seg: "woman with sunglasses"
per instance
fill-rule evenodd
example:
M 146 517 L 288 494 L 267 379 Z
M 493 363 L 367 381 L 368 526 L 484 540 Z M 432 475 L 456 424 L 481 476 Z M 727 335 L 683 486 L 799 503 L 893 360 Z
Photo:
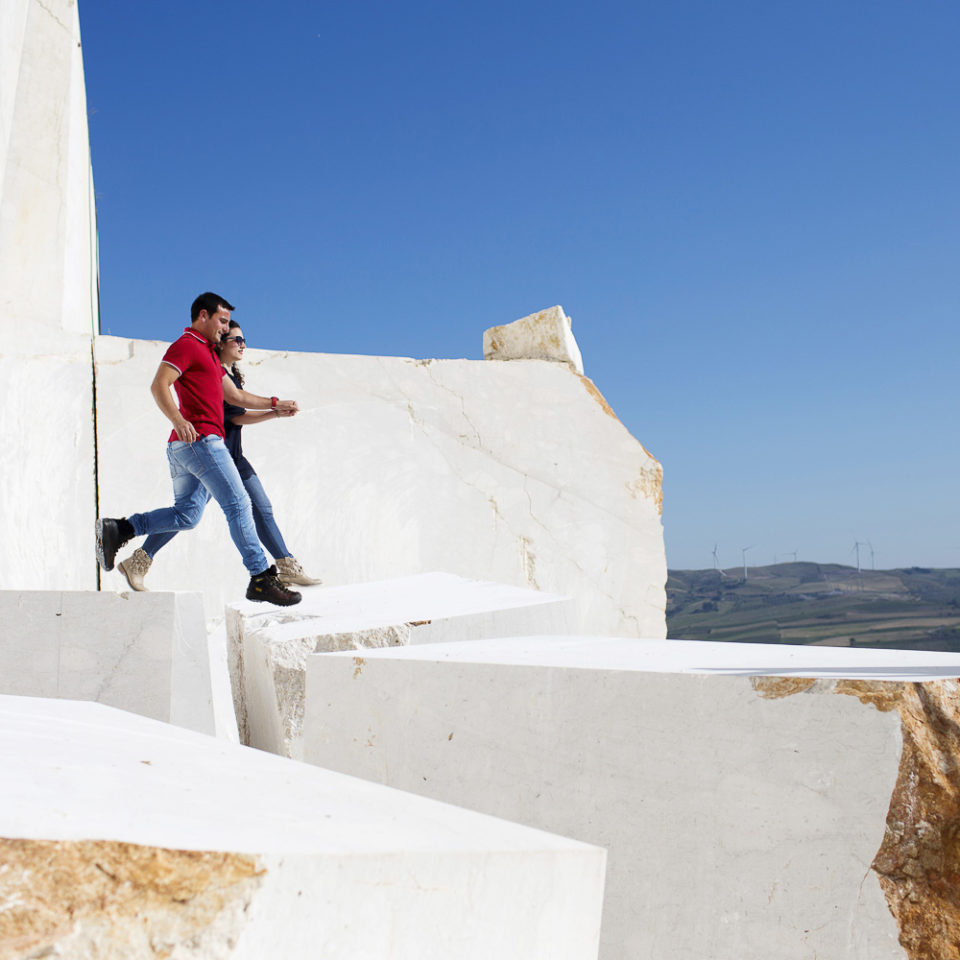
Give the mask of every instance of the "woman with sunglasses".
M 244 486 L 250 497 L 257 534 L 262 544 L 275 559 L 279 579 L 286 585 L 316 585 L 323 581 L 309 577 L 287 548 L 274 517 L 272 505 L 255 470 L 243 454 L 241 437 L 242 427 L 292 415 L 294 411 L 282 411 L 276 408 L 264 411 L 250 411 L 224 402 L 224 441 L 237 467 Z M 171 533 L 149 535 L 141 547 L 117 566 L 134 590 L 145 591 L 144 579 L 158 550 L 177 534 Z M 223 366 L 225 376 L 229 376 L 235 385 L 242 390 L 244 378 L 237 365 L 245 350 L 246 342 L 239 324 L 231 319 L 228 333 L 216 348 Z

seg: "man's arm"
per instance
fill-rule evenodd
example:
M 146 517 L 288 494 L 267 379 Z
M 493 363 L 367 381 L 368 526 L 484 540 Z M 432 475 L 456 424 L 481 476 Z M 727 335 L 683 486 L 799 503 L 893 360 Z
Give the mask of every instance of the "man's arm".
M 271 397 L 262 397 L 236 387 L 231 378 L 225 374 L 222 381 L 223 385 L 224 397 L 227 403 L 253 410 L 263 410 L 267 411 L 275 409 L 283 414 L 293 416 L 299 409 L 296 400 L 279 400 L 274 408 Z
M 152 394 L 159 408 L 171 422 L 178 437 L 181 441 L 192 443 L 198 438 L 194 426 L 182 416 L 171 392 L 171 388 L 180 375 L 179 370 L 167 363 L 161 362 L 150 388 Z

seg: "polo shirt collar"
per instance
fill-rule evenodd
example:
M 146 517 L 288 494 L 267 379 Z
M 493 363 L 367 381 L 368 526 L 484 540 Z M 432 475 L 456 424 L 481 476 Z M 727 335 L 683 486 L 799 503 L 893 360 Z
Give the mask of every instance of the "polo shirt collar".
M 212 348 L 214 345 L 207 340 L 207 339 L 196 334 L 192 327 L 189 326 L 184 328 L 184 332 L 190 335 L 196 339 L 200 342 Z

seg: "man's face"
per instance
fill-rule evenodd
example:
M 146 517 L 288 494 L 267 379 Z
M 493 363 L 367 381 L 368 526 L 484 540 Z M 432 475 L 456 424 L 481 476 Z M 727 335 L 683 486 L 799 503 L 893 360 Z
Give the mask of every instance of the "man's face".
M 219 343 L 221 338 L 229 331 L 230 311 L 220 305 L 215 313 L 209 314 L 205 311 L 201 311 L 198 317 L 198 327 L 203 336 L 215 345 Z

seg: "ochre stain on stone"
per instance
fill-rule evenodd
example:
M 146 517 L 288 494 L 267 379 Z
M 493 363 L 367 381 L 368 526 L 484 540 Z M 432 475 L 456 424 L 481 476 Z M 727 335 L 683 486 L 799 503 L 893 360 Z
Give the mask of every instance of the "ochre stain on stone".
M 837 692 L 848 693 L 883 710 L 897 709 L 900 715 L 903 745 L 898 776 L 888 813 L 884 840 L 872 864 L 900 930 L 899 940 L 911 960 L 960 960 L 960 763 L 960 682 L 951 679 L 920 682 L 844 681 L 837 685 Z
M 580 380 L 591 397 L 598 403 L 605 413 L 614 419 L 619 421 L 619 419 L 599 390 L 591 380 L 585 376 L 578 374 Z
M 637 479 L 626 484 L 628 491 L 635 497 L 642 496 L 655 502 L 659 514 L 662 515 L 663 497 L 662 479 L 663 475 L 662 466 L 641 443 L 641 448 L 653 463 L 653 467 L 642 469 Z M 581 374 L 576 374 L 590 396 L 594 399 L 608 416 L 620 422 L 617 416 L 595 384 L 588 378 Z
M 642 468 L 637 479 L 627 483 L 626 488 L 634 498 L 642 497 L 653 500 L 660 515 L 662 515 L 663 498 L 662 475 L 662 469 L 658 462 L 653 461 L 654 465 L 648 468 Z
M 751 677 L 751 683 L 755 691 L 762 697 L 766 699 L 777 699 L 804 692 L 814 685 L 817 680 L 809 678 L 772 677 L 762 676 L 758 677 Z
M 914 682 L 843 680 L 835 682 L 833 692 L 853 696 L 883 712 L 897 710 L 901 719 L 902 747 L 898 776 L 888 810 L 884 838 L 872 864 L 899 929 L 899 940 L 910 960 L 960 960 L 960 681 L 953 679 Z M 756 677 L 751 681 L 761 696 L 786 696 L 804 689 L 794 678 Z
M 111 841 L 55 841 L 0 838 L 0 960 L 18 960 L 49 955 L 105 958 L 162 958 L 170 956 L 177 946 L 195 942 L 226 908 L 242 909 L 249 903 L 262 874 L 253 857 L 230 853 L 172 850 Z

